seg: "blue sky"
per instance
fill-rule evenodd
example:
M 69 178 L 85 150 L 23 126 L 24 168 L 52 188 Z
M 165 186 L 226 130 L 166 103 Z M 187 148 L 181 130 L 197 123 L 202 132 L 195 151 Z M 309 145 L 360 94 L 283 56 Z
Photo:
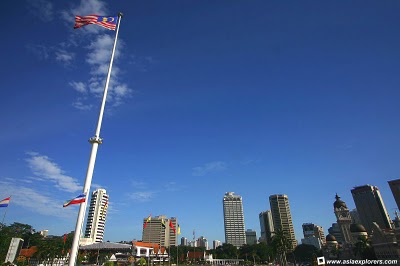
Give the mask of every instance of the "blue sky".
M 59 235 L 75 229 L 78 206 L 62 207 L 62 202 L 81 194 L 91 147 L 87 140 L 94 135 L 100 103 L 114 32 L 92 25 L 74 31 L 74 15 L 113 15 L 123 11 L 117 55 L 101 133 L 104 142 L 99 149 L 91 188 L 105 188 L 110 196 L 105 239 L 112 241 L 140 239 L 143 218 L 151 214 L 178 218 L 183 236 L 192 239 L 193 228 L 198 236 L 224 241 L 222 199 L 225 192 L 232 191 L 243 196 L 246 228 L 260 232 L 258 213 L 269 209 L 268 197 L 272 194 L 288 194 L 297 240 L 302 237 L 301 223 L 313 222 L 324 227 L 325 232 L 334 221 L 333 204 L 335 193 L 339 194 L 351 209 L 355 207 L 349 190 L 358 185 L 371 184 L 379 187 L 391 218 L 396 206 L 386 181 L 399 178 L 400 144 L 399 104 L 400 38 L 398 34 L 400 3 L 396 1 L 287 1 L 89 1 L 7 1 L 1 4 L 7 27 L 3 27 L 0 111 L 0 199 L 12 195 L 5 223 L 19 222 L 31 224 L 37 230 L 48 229 L 50 234 Z

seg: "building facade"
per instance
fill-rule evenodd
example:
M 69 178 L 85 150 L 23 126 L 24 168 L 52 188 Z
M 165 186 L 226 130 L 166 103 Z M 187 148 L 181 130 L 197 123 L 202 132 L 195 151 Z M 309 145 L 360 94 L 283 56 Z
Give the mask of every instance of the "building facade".
M 397 207 L 400 211 L 400 179 L 396 179 L 398 180 L 394 180 L 388 181 L 389 186 L 392 192 L 394 198 L 397 205 Z
M 199 247 L 203 247 L 206 249 L 204 250 L 209 250 L 209 246 L 208 241 L 205 237 L 202 236 L 198 238 L 197 243 L 198 243 L 197 246 Z
M 354 187 L 351 191 L 356 207 L 361 223 L 365 228 L 370 235 L 374 227 L 373 223 L 376 222 L 380 228 L 385 229 L 391 229 L 391 222 L 379 190 L 378 187 L 369 185 Z
M 303 234 L 305 239 L 313 237 L 319 239 L 322 245 L 325 245 L 326 241 L 325 235 L 322 227 L 314 224 L 312 223 L 304 223 L 302 226 L 303 230 Z M 314 242 L 316 241 L 312 240 L 310 241 L 314 241 Z
M 243 210 L 242 197 L 239 195 L 235 195 L 234 192 L 227 192 L 223 198 L 223 207 L 224 221 L 225 239 L 225 243 L 231 244 L 237 247 L 243 246 L 246 242 L 245 227 Z
M 181 239 L 181 246 L 187 246 L 188 245 L 188 241 L 187 238 L 183 237 Z
M 247 229 L 245 232 L 246 236 L 246 244 L 248 245 L 252 245 L 257 244 L 257 238 L 256 231 L 255 231 L 251 229 Z
M 270 244 L 273 236 L 274 234 L 274 228 L 272 214 L 270 210 L 266 210 L 268 211 L 262 212 L 259 215 L 260 226 L 261 230 L 261 234 L 260 241 L 265 243 Z
M 292 250 L 294 250 L 297 245 L 297 240 L 295 239 L 295 235 L 289 203 L 288 196 L 283 194 L 278 194 L 274 195 L 271 195 L 269 198 L 274 227 L 274 231 L 282 230 L 283 232 L 289 239 L 292 244 Z
M 341 235 L 342 241 L 343 239 L 343 244 L 351 244 L 352 242 L 351 234 L 350 230 L 350 226 L 352 222 L 351 215 L 350 217 L 350 212 L 345 202 L 341 200 L 339 196 L 336 193 L 335 199 L 336 199 L 333 205 L 334 207 L 334 211 L 337 221 L 337 223 L 340 229 Z
M 98 189 L 93 192 L 91 198 L 88 215 L 86 226 L 85 235 L 85 243 L 98 243 L 103 241 L 107 212 L 109 201 L 109 196 L 107 194 L 105 189 Z
M 143 219 L 142 241 L 146 243 L 151 243 L 158 244 L 164 247 L 177 246 L 177 226 L 178 222 L 176 217 L 167 218 L 165 215 L 158 215 L 160 216 L 151 217 L 150 219 L 147 217 Z M 175 231 L 172 229 L 175 228 Z
M 221 241 L 217 240 L 214 240 L 213 243 L 213 249 L 218 249 L 216 248 L 222 245 Z

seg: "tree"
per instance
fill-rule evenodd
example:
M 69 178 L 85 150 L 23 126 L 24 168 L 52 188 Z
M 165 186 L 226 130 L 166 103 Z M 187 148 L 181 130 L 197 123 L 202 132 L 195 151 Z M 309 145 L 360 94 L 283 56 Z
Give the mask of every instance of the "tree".
M 312 260 L 314 256 L 319 254 L 319 250 L 314 246 L 312 245 L 300 244 L 302 245 L 298 245 L 293 252 L 293 253 L 296 258 L 296 262 L 307 262 L 312 261 Z
M 275 234 L 272 239 L 272 243 L 271 243 L 274 253 L 274 258 L 278 260 L 280 265 L 283 266 L 287 265 L 287 259 L 286 257 L 287 251 L 291 249 L 291 243 L 289 239 L 286 235 L 282 230 L 283 229 L 279 229 L 279 230 L 275 232 Z

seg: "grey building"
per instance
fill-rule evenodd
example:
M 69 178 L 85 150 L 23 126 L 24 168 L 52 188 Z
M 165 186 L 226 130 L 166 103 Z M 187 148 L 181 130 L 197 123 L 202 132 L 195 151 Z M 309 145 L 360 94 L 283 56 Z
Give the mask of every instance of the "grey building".
M 257 244 L 257 238 L 256 231 L 255 231 L 251 229 L 247 229 L 245 232 L 246 236 L 246 244 L 249 245 Z
M 89 208 L 87 221 L 86 225 L 85 236 L 87 243 L 95 243 L 102 242 L 103 240 L 105 228 L 106 218 L 108 206 L 109 197 L 107 194 L 105 189 L 96 189 L 92 194 Z
M 398 180 L 394 180 L 388 181 L 389 186 L 392 192 L 394 198 L 397 205 L 397 208 L 400 209 L 400 179 L 396 179 Z
M 378 187 L 370 185 L 364 185 L 362 186 L 354 187 L 351 191 L 361 223 L 370 235 L 372 232 L 373 227 L 374 229 L 373 223 L 376 222 L 380 228 L 385 229 L 391 229 L 391 222 L 379 190 Z
M 235 195 L 234 192 L 227 192 L 223 198 L 223 207 L 224 221 L 225 239 L 225 243 L 231 244 L 237 247 L 241 247 L 242 245 L 246 244 L 246 240 L 244 219 L 242 199 L 241 195 Z
M 261 230 L 261 236 L 260 241 L 264 242 L 268 244 L 271 243 L 272 238 L 274 234 L 274 226 L 273 222 L 272 213 L 270 210 L 266 210 L 268 211 L 262 212 L 259 215 L 260 226 Z

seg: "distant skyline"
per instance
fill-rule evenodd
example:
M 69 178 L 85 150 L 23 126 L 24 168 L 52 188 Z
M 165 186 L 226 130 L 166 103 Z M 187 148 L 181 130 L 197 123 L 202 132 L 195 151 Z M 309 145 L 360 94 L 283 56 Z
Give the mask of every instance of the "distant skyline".
M 333 204 L 336 192 L 352 211 L 355 207 L 350 191 L 353 187 L 368 184 L 378 187 L 391 219 L 397 207 L 387 181 L 399 178 L 400 144 L 400 74 L 400 34 L 400 1 L 354 1 L 348 2 L 294 1 L 179 1 L 74 1 L 26 0 L 1 4 L 7 26 L 3 28 L 4 38 L 0 45 L 2 51 L 0 113 L 0 200 L 12 195 L 4 223 L 29 223 L 37 230 L 49 230 L 49 235 L 61 235 L 74 230 L 79 206 L 62 207 L 64 201 L 75 197 L 82 192 L 90 151 L 88 140 L 94 133 L 114 32 L 94 25 L 74 30 L 74 16 L 91 14 L 108 15 L 123 13 L 112 79 L 100 136 L 104 140 L 98 151 L 91 190 L 105 188 L 109 197 L 104 241 L 141 240 L 143 219 L 151 214 L 178 218 L 182 236 L 192 241 L 194 229 L 196 236 L 224 242 L 223 195 L 230 191 L 242 196 L 245 226 L 260 235 L 259 213 L 270 209 L 268 197 L 274 194 L 288 194 L 296 239 L 300 242 L 303 222 L 323 226 L 325 234 L 335 219 Z M 1 217 L 6 208 L 0 208 Z

